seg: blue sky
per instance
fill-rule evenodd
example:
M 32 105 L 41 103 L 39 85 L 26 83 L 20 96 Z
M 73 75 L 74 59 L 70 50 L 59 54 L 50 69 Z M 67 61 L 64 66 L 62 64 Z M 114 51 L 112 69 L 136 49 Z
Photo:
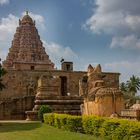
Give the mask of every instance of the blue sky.
M 26 0 L 0 0 L 0 57 L 4 60 L 12 41 L 16 28 L 18 25 L 18 19 L 23 17 L 25 10 L 28 8 L 29 14 L 32 18 L 36 20 L 38 30 L 47 52 L 52 60 L 56 65 L 58 69 L 60 65 L 60 60 L 62 56 L 67 61 L 73 61 L 75 70 L 86 70 L 89 63 L 96 66 L 99 62 L 102 66 L 103 71 L 117 72 L 121 72 L 121 81 L 126 81 L 131 75 L 135 75 L 140 76 L 140 0 L 135 0 L 135 3 L 131 0 L 74 0 Z

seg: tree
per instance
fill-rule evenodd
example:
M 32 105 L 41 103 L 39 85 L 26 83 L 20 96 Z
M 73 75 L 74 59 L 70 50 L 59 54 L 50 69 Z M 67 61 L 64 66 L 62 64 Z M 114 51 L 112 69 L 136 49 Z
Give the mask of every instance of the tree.
M 124 82 L 120 84 L 120 89 L 124 95 L 125 102 L 126 106 L 126 108 L 128 108 L 133 105 L 136 101 L 138 99 L 140 99 L 140 96 L 136 96 L 138 90 L 140 90 L 140 78 L 133 75 L 132 74 L 132 78 L 131 76 L 130 78 L 125 84 Z
M 132 76 L 131 78 L 130 76 L 130 80 L 128 80 L 126 84 L 128 89 L 128 92 L 132 95 L 130 96 L 135 96 L 138 90 L 140 90 L 140 78 L 133 75 Z
M 4 87 L 5 89 L 5 86 L 2 82 L 2 75 L 3 77 L 6 73 L 6 72 L 4 68 L 3 69 L 0 63 L 0 92 Z
M 124 93 L 128 92 L 127 91 L 127 86 L 123 81 L 120 85 L 120 90 Z

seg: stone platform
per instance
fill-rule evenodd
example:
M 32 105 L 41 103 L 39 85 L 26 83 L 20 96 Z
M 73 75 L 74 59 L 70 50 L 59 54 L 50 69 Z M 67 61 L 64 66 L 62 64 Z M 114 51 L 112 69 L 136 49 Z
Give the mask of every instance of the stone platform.
M 37 120 L 37 113 L 39 109 L 40 106 L 43 105 L 49 105 L 53 110 L 53 112 L 57 113 L 66 114 L 77 115 L 81 115 L 80 105 L 83 103 L 83 99 L 82 98 L 77 96 L 78 97 L 74 96 L 43 96 L 39 97 L 36 97 L 34 109 L 33 107 L 33 111 L 28 111 L 26 112 L 27 116 L 27 119 L 25 120 Z

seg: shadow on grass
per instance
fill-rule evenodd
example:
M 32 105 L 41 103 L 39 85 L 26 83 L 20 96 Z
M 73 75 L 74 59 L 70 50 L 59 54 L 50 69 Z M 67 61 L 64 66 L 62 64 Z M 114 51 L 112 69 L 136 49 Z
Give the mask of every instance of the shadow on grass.
M 8 132 L 21 131 L 26 131 L 35 129 L 41 127 L 42 124 L 40 123 L 1 123 L 0 126 L 0 133 L 4 132 Z

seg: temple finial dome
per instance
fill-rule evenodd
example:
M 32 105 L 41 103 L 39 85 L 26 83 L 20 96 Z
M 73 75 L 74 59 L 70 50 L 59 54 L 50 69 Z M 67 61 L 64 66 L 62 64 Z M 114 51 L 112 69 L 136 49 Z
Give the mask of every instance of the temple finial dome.
M 29 16 L 28 11 L 26 11 L 26 15 L 22 18 L 21 23 L 24 24 L 28 23 L 29 24 L 33 24 L 33 21 L 31 17 Z

